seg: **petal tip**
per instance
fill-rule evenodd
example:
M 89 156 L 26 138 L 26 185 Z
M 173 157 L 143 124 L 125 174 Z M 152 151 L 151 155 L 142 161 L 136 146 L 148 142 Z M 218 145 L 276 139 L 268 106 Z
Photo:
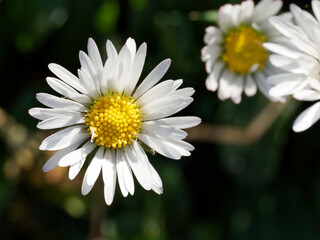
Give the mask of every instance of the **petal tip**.
M 42 143 L 39 147 L 39 151 L 40 150 L 44 151 L 47 150 L 45 146 L 44 147 Z
M 51 170 L 47 168 L 49 167 L 45 166 L 47 165 L 45 164 L 42 169 L 43 173 L 44 171 L 45 173 L 50 171 Z
M 297 133 L 301 132 L 308 129 L 302 128 L 300 127 L 302 126 L 293 125 L 292 128 L 293 131 Z
M 32 108 L 28 110 L 28 114 L 33 117 L 33 108 Z

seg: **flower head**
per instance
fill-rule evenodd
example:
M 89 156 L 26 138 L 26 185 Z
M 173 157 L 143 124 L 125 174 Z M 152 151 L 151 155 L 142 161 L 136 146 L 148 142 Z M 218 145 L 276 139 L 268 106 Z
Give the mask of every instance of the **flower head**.
M 218 96 L 220 100 L 231 98 L 234 103 L 241 103 L 242 92 L 244 91 L 247 96 L 251 96 L 255 95 L 257 88 L 269 98 L 275 100 L 268 92 L 270 85 L 266 80 L 267 77 L 278 72 L 277 68 L 270 64 L 269 59 L 269 52 L 264 48 L 263 43 L 268 42 L 282 42 L 285 38 L 281 36 L 271 24 L 266 20 L 270 17 L 278 13 L 282 6 L 282 1 L 276 0 L 262 0 L 255 6 L 252 0 L 242 1 L 241 5 L 237 4 L 236 5 L 226 4 L 219 9 L 219 22 L 218 27 L 211 26 L 206 29 L 206 33 L 204 39 L 206 45 L 202 50 L 202 59 L 205 63 L 205 67 L 208 74 L 206 81 L 207 90 L 214 91 L 218 90 Z
M 267 44 L 264 46 L 276 53 L 271 56 L 271 62 L 276 66 L 283 69 L 286 73 L 273 76 L 269 79 L 275 86 L 270 89 L 270 94 L 276 97 L 283 96 L 292 95 L 295 99 L 303 101 L 316 101 L 320 99 L 320 78 L 319 74 L 320 64 L 320 2 L 315 0 L 311 2 L 315 18 L 308 12 L 301 9 L 297 6 L 293 4 L 290 5 L 290 9 L 294 18 L 296 24 L 277 17 L 270 18 L 270 22 L 286 37 L 295 48 L 290 48 L 285 45 Z M 293 125 L 293 130 L 297 132 L 304 131 L 314 124 L 320 117 L 320 102 L 317 102 L 305 110 L 298 116 Z
M 193 100 L 191 96 L 195 91 L 191 88 L 178 89 L 183 80 L 168 80 L 158 83 L 169 68 L 170 60 L 166 59 L 153 69 L 142 82 L 138 84 L 146 56 L 146 46 L 144 42 L 137 51 L 134 39 L 129 38 L 118 54 L 111 41 L 107 41 L 106 47 L 108 57 L 104 65 L 101 59 L 97 46 L 91 38 L 88 42 L 88 55 L 81 51 L 79 55 L 81 67 L 78 71 L 78 77 L 59 65 L 55 64 L 49 64 L 49 68 L 57 77 L 48 77 L 47 81 L 51 88 L 63 96 L 59 97 L 50 94 L 42 93 L 37 94 L 38 101 L 50 108 L 33 108 L 29 110 L 30 115 L 40 120 L 37 127 L 41 129 L 60 129 L 56 132 L 42 141 L 39 149 L 57 151 L 47 162 L 42 169 L 46 172 L 58 166 L 69 166 L 69 178 L 74 179 L 81 169 L 89 154 L 93 157 L 86 171 L 82 185 L 82 194 L 86 195 L 91 190 L 101 171 L 105 187 L 104 188 L 105 200 L 108 205 L 112 203 L 117 179 L 123 196 L 134 193 L 133 173 L 141 185 L 147 190 L 152 190 L 159 194 L 162 194 L 162 183 L 160 177 L 149 161 L 143 146 L 147 146 L 162 155 L 172 159 L 179 159 L 183 156 L 189 156 L 194 147 L 183 140 L 187 134 L 182 129 L 191 127 L 200 123 L 200 119 L 196 117 L 170 117 L 190 104 Z

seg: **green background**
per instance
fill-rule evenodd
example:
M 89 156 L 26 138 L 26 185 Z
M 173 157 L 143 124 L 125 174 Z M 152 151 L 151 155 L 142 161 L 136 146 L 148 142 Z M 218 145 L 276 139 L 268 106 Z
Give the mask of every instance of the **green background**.
M 290 129 L 297 114 L 311 104 L 291 101 L 264 136 L 253 144 L 245 145 L 191 142 L 196 147 L 191 156 L 174 161 L 158 155 L 148 157 L 163 180 L 164 194 L 159 196 L 153 192 L 144 191 L 137 181 L 135 195 L 123 198 L 118 187 L 112 206 L 105 206 L 103 198 L 103 187 L 100 181 L 87 196 L 82 196 L 80 192 L 84 168 L 74 181 L 68 180 L 66 168 L 58 168 L 48 173 L 42 173 L 42 166 L 51 154 L 38 151 L 39 142 L 50 133 L 36 130 L 37 121 L 28 115 L 28 109 L 42 105 L 34 99 L 37 92 L 52 92 L 46 83 L 45 78 L 54 75 L 46 68 L 49 63 L 57 63 L 75 73 L 80 64 L 78 58 L 79 49 L 86 51 L 87 41 L 91 36 L 96 42 L 105 60 L 105 40 L 110 39 L 119 50 L 128 37 L 133 37 L 139 45 L 146 41 L 149 48 L 143 73 L 145 77 L 162 59 L 171 58 L 172 64 L 164 79 L 184 79 L 184 87 L 193 87 L 196 91 L 193 102 L 182 114 L 200 116 L 205 123 L 210 123 L 244 127 L 268 104 L 268 100 L 259 93 L 251 98 L 243 97 L 243 101 L 237 106 L 230 101 L 220 102 L 215 93 L 207 91 L 204 84 L 206 77 L 204 66 L 200 59 L 200 50 L 204 45 L 203 40 L 204 30 L 216 16 L 211 10 L 217 9 L 227 2 L 216 0 L 164 0 L 160 1 L 142 0 L 112 0 L 108 1 L 86 0 L 0 0 L 0 107 L 7 113 L 0 115 L 0 239 L 7 239 L 144 239 L 172 239 L 201 240 L 212 239 L 253 240 L 320 239 L 320 171 L 319 146 L 320 124 L 318 123 L 303 133 L 295 133 Z M 300 6 L 310 10 L 310 6 L 300 2 Z M 287 2 L 284 9 L 288 9 Z

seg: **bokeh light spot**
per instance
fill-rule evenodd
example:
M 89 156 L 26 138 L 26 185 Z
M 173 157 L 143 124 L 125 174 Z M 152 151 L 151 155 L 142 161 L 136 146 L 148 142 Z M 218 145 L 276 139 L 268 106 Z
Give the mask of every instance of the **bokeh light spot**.
M 71 216 L 76 218 L 81 217 L 85 214 L 86 210 L 86 206 L 82 200 L 76 197 L 69 197 L 64 203 L 64 208 L 67 213 Z
M 107 1 L 102 4 L 102 5 L 98 10 L 95 17 L 95 26 L 98 31 L 104 34 L 106 34 L 111 33 L 116 26 L 119 16 L 119 6 L 118 2 L 112 1 Z

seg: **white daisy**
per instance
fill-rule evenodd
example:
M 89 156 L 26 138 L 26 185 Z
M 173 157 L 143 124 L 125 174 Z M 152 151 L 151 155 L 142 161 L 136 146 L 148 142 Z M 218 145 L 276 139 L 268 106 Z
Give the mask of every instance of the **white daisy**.
M 290 9 L 293 15 L 296 25 L 283 19 L 276 17 L 271 18 L 270 21 L 277 29 L 289 39 L 296 49 L 289 48 L 284 45 L 266 44 L 265 47 L 276 53 L 270 57 L 272 64 L 288 72 L 276 75 L 269 79 L 275 86 L 270 89 L 270 94 L 276 97 L 281 96 L 292 95 L 295 99 L 305 101 L 315 101 L 320 99 L 320 78 L 319 74 L 320 64 L 320 1 L 312 1 L 312 7 L 315 17 L 308 12 L 301 9 L 297 6 L 293 4 L 290 5 Z M 293 129 L 296 132 L 304 131 L 314 124 L 320 117 L 320 102 L 317 102 L 300 114 L 294 122 Z
M 130 37 L 118 54 L 111 41 L 107 41 L 106 46 L 108 57 L 104 65 L 101 59 L 97 46 L 91 38 L 88 42 L 88 55 L 80 50 L 79 56 L 81 65 L 77 77 L 61 66 L 56 64 L 49 64 L 49 68 L 58 78 L 48 77 L 47 81 L 51 88 L 63 96 L 59 97 L 44 93 L 37 94 L 36 99 L 49 108 L 33 108 L 29 110 L 30 115 L 40 120 L 37 127 L 41 129 L 60 129 L 56 132 L 42 141 L 39 149 L 57 151 L 47 162 L 42 169 L 46 172 L 58 166 L 64 167 L 69 166 L 69 178 L 74 179 L 79 172 L 89 154 L 93 157 L 86 171 L 82 185 L 82 194 L 85 195 L 91 190 L 101 171 L 104 183 L 104 194 L 106 203 L 110 205 L 113 201 L 117 177 L 123 197 L 134 193 L 134 187 L 133 172 L 141 186 L 147 190 L 152 190 L 159 194 L 162 194 L 162 182 L 158 174 L 149 161 L 144 149 L 148 147 L 158 153 L 172 159 L 179 159 L 183 156 L 189 156 L 194 147 L 183 140 L 187 135 L 182 129 L 192 127 L 200 123 L 200 119 L 196 117 L 169 117 L 189 105 L 194 100 L 191 96 L 195 91 L 191 88 L 176 89 L 182 84 L 183 80 L 168 80 L 158 83 L 168 69 L 171 61 L 167 59 L 163 61 L 150 72 L 140 85 L 137 85 L 144 63 L 146 55 L 146 43 L 142 44 L 136 52 L 136 42 Z
M 218 90 L 218 96 L 220 100 L 231 98 L 233 102 L 240 103 L 243 90 L 247 96 L 252 96 L 256 94 L 257 88 L 269 98 L 275 100 L 268 92 L 270 85 L 266 80 L 267 77 L 278 72 L 277 68 L 270 64 L 269 59 L 269 52 L 261 45 L 265 42 L 278 43 L 285 42 L 285 38 L 267 21 L 269 17 L 278 13 L 282 6 L 282 1 L 275 0 L 262 0 L 255 6 L 253 0 L 242 1 L 241 5 L 237 4 L 236 5 L 226 4 L 219 9 L 219 23 L 217 27 L 210 26 L 206 30 L 204 41 L 206 45 L 202 50 L 202 59 L 205 63 L 205 67 L 208 74 L 206 81 L 207 90 L 214 91 Z M 283 17 L 287 18 L 289 17 L 286 13 Z

